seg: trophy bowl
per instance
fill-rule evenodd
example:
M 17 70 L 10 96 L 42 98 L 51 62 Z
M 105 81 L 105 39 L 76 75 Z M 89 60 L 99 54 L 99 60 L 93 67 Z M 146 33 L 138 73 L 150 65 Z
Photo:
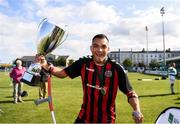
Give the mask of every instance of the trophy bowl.
M 46 18 L 42 20 L 42 21 L 39 25 L 38 30 L 37 41 L 36 39 L 37 47 L 37 55 L 45 56 L 49 53 L 53 51 L 55 49 L 65 41 L 68 35 L 65 30 L 54 24 L 50 22 L 49 22 L 47 18 Z M 39 86 L 41 81 L 41 77 L 42 77 L 40 74 L 41 70 L 41 66 L 39 62 L 39 61 L 36 62 L 30 65 L 28 69 L 24 74 L 21 81 L 31 86 Z M 36 57 L 35 60 L 37 59 Z
M 61 44 L 64 42 L 67 37 L 67 34 L 65 37 L 65 33 L 66 31 L 58 26 L 50 22 L 46 19 L 45 19 L 40 23 L 39 28 L 37 40 L 37 53 L 39 53 L 45 55 L 51 52 Z

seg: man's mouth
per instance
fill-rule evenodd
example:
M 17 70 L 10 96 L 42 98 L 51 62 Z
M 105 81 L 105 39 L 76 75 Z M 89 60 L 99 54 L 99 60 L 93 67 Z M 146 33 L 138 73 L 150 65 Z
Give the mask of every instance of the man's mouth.
M 96 54 L 97 57 L 103 57 L 105 55 L 101 54 Z

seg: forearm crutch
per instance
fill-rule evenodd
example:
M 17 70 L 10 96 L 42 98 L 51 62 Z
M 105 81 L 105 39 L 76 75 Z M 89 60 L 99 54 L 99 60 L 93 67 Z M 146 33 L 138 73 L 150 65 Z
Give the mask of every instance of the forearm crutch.
M 51 113 L 52 119 L 54 124 L 56 124 L 56 121 L 54 112 L 52 100 L 51 89 L 51 78 L 49 75 L 48 80 L 48 98 L 43 99 L 39 99 L 35 101 L 35 104 L 38 105 L 42 103 L 47 102 L 49 103 L 49 109 Z

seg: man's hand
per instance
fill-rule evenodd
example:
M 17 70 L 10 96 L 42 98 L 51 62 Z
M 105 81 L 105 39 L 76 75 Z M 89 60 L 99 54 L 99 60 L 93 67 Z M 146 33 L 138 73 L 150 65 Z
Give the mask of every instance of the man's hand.
M 65 71 L 60 68 L 52 66 L 54 65 L 52 64 L 47 62 L 47 59 L 46 61 L 45 56 L 40 54 L 41 55 L 37 54 L 36 57 L 36 62 L 40 63 L 41 67 L 48 71 L 49 73 L 55 76 L 60 78 L 64 78 L 68 76 Z
M 48 61 L 44 59 L 42 60 L 41 61 L 40 65 L 41 63 L 41 68 L 42 66 L 45 70 L 50 71 L 50 70 L 53 65 L 47 62 Z
M 135 123 L 142 123 L 143 122 L 143 118 L 144 118 L 140 110 L 140 108 L 138 96 L 135 92 L 136 91 L 132 91 L 129 97 L 128 96 L 128 101 L 129 103 L 132 107 L 134 111 L 132 113 L 133 118 L 135 121 Z
M 136 124 L 141 123 L 143 122 L 143 118 L 144 118 L 141 112 L 137 111 L 133 111 L 135 112 L 132 112 L 132 115 L 134 120 Z
M 45 60 L 45 56 L 40 54 L 36 54 L 35 58 L 35 62 L 40 63 L 41 67 L 42 67 L 46 70 L 49 71 L 49 65 L 46 59 Z

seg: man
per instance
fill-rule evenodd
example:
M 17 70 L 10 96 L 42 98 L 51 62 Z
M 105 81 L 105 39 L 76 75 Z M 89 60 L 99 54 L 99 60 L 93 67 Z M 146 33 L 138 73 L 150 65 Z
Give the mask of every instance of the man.
M 175 94 L 174 89 L 175 76 L 177 75 L 177 70 L 175 68 L 175 63 L 173 63 L 172 62 L 171 67 L 170 66 L 168 70 L 169 74 L 170 84 L 171 94 Z
M 47 94 L 47 85 L 48 85 L 47 81 L 49 74 L 49 72 L 42 67 L 41 67 L 40 63 L 43 63 L 47 60 L 45 60 L 45 56 L 42 54 L 36 54 L 35 59 L 35 60 L 34 64 L 38 65 L 42 68 L 40 68 L 40 73 L 38 69 L 38 71 L 40 75 L 40 81 L 39 94 L 39 98 L 42 99 L 46 98 Z
M 48 83 L 47 83 L 49 75 L 49 72 L 42 67 L 40 73 L 41 76 L 40 81 L 39 94 L 39 98 L 42 99 L 46 98 L 47 96 L 47 91 Z M 42 54 L 40 58 L 41 63 L 44 63 L 45 59 L 45 58 Z
M 47 85 L 48 85 L 47 81 L 49 74 L 49 72 L 42 67 L 41 68 L 41 64 L 39 63 L 43 63 L 46 62 L 45 57 L 43 54 L 36 54 L 34 63 L 32 63 L 28 69 L 28 71 L 33 72 L 36 76 L 40 76 L 40 79 L 38 83 L 39 85 L 39 99 L 43 99 L 46 98 L 47 94 Z
M 136 123 L 142 123 L 143 117 L 140 110 L 139 102 L 137 94 L 133 90 L 129 82 L 126 74 L 121 66 L 115 62 L 109 59 L 107 55 L 109 51 L 109 41 L 107 37 L 103 34 L 97 34 L 92 40 L 92 45 L 89 47 L 92 53 L 92 57 L 85 57 L 80 59 L 76 61 L 71 65 L 62 70 L 56 67 L 50 66 L 45 62 L 41 65 L 48 70 L 50 70 L 53 75 L 60 78 L 64 78 L 68 76 L 71 78 L 75 78 L 76 77 L 81 76 L 83 88 L 83 103 L 80 111 L 75 123 L 115 123 L 115 99 L 117 94 L 118 88 L 125 94 L 127 95 L 129 104 L 133 107 L 133 118 Z

